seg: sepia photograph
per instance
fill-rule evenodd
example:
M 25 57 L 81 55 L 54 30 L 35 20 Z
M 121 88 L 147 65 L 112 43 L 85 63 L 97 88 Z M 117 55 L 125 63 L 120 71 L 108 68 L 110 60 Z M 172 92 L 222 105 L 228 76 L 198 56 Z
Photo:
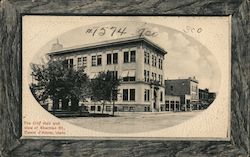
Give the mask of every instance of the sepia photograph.
M 82 137 L 131 138 L 192 138 L 207 139 L 216 138 L 229 139 L 229 124 L 230 66 L 230 21 L 228 17 L 161 17 L 126 17 L 88 16 L 73 17 L 39 16 L 25 15 L 23 19 L 23 70 L 23 138 L 33 137 L 68 138 Z M 189 133 L 195 127 L 196 132 Z M 218 61 L 223 57 L 224 62 Z M 42 35 L 47 33 L 47 37 Z

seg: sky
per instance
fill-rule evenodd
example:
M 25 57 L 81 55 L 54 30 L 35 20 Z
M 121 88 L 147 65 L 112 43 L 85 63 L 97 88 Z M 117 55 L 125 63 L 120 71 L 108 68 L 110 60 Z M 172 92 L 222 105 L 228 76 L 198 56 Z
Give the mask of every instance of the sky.
M 195 77 L 199 82 L 199 88 L 203 89 L 207 88 L 211 91 L 216 92 L 218 91 L 217 86 L 218 88 L 220 82 L 221 76 L 217 61 L 210 51 L 203 45 L 200 42 L 185 34 L 172 28 L 162 26 L 143 22 L 133 22 L 123 22 L 119 23 L 115 22 L 103 22 L 98 24 L 80 27 L 67 32 L 57 37 L 60 43 L 66 48 L 73 47 L 90 43 L 127 37 L 138 35 L 142 30 L 142 29 L 152 31 L 150 32 L 155 32 L 156 36 L 145 36 L 150 40 L 167 51 L 168 52 L 165 56 L 164 63 L 164 79 L 175 79 L 182 78 Z M 52 44 L 56 42 L 57 38 L 49 40 L 47 44 L 43 46 L 38 55 L 33 59 L 35 63 L 40 63 L 41 59 L 50 51 Z M 117 32 L 119 28 L 124 29 L 124 26 L 126 26 L 126 34 L 121 35 L 121 34 Z M 93 33 L 85 33 L 89 29 L 95 30 L 95 28 L 99 28 L 93 37 Z M 102 36 L 98 35 L 98 33 L 102 35 L 100 29 L 105 26 L 105 34 Z M 111 36 L 114 29 L 110 29 L 113 27 L 117 28 L 116 32 Z

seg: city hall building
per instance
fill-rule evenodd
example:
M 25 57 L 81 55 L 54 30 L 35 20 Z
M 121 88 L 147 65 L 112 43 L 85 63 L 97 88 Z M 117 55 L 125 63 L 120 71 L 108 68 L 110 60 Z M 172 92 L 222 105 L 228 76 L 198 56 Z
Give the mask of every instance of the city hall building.
M 163 75 L 164 77 L 164 67 L 163 65 L 164 55 L 168 53 L 162 48 L 145 37 L 130 37 L 128 38 L 124 38 L 106 41 L 98 43 L 90 44 L 68 49 L 62 48 L 58 41 L 52 47 L 52 51 L 48 55 L 53 59 L 63 59 L 67 61 L 69 67 L 79 68 L 80 67 L 84 67 L 86 73 L 90 79 L 94 79 L 98 74 L 100 72 L 106 71 L 113 72 L 118 78 L 122 79 L 121 85 L 119 87 L 119 93 L 115 102 L 115 109 L 113 110 L 124 112 L 156 112 L 161 110 L 161 106 L 165 104 L 165 91 Z M 87 102 L 80 102 L 79 106 L 84 105 L 89 112 L 96 113 L 101 112 L 103 107 L 100 103 L 91 101 L 91 99 L 87 99 Z M 111 103 L 105 105 L 103 111 L 108 112 L 112 112 L 112 107 Z

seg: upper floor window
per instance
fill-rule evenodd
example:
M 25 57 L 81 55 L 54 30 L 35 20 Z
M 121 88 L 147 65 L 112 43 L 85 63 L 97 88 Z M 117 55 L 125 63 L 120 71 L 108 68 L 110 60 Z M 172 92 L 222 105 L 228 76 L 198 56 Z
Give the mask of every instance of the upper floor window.
M 155 56 L 153 54 L 152 56 L 152 66 L 154 66 L 155 62 L 155 58 L 154 60 Z
M 144 94 L 144 101 L 150 101 L 150 90 L 149 89 L 145 89 Z
M 102 55 L 98 55 L 97 58 L 97 65 L 102 65 Z
M 150 64 L 150 56 L 149 52 L 145 51 L 144 54 L 144 63 L 149 64 Z
M 163 85 L 163 76 L 159 74 L 158 77 L 158 78 L 160 85 Z
M 149 82 L 150 78 L 149 79 L 149 74 L 150 72 L 146 70 L 144 70 L 144 80 L 145 82 Z
M 78 57 L 80 58 L 77 58 L 77 66 L 78 68 L 82 67 L 82 60 L 83 62 L 82 57 Z
M 157 65 L 157 57 L 155 55 L 154 60 L 154 65 L 152 65 L 156 67 Z
M 173 91 L 173 87 L 174 88 L 172 84 L 170 87 L 171 91 Z
M 117 64 L 118 62 L 118 53 L 115 53 L 111 54 L 107 54 L 107 62 L 108 66 L 110 64 Z
M 118 53 L 113 53 L 113 64 L 117 64 L 118 62 Z
M 157 79 L 157 74 L 153 72 L 152 73 L 152 80 L 156 81 Z
M 123 101 L 128 101 L 128 89 L 123 89 Z
M 135 101 L 135 89 L 130 89 L 130 94 L 129 92 L 130 96 L 130 101 Z
M 77 60 L 77 68 L 83 67 L 87 67 L 87 57 L 79 57 Z
M 129 52 L 127 51 L 125 52 L 124 53 L 124 63 L 128 63 L 129 61 Z
M 136 62 L 136 51 L 130 51 L 130 62 Z
M 112 64 L 112 54 L 107 54 L 107 64 Z
M 68 68 L 73 68 L 74 64 L 73 59 L 66 59 L 66 63 Z
M 124 63 L 135 62 L 136 62 L 136 51 L 134 50 L 130 51 L 125 51 L 124 54 Z
M 160 58 L 159 59 L 159 64 L 158 62 L 159 67 L 158 65 L 159 69 L 162 69 L 163 60 Z
M 83 57 L 82 60 L 83 58 L 83 67 L 87 67 L 87 57 Z
M 92 64 L 90 65 L 95 66 L 97 65 L 97 56 L 92 56 Z

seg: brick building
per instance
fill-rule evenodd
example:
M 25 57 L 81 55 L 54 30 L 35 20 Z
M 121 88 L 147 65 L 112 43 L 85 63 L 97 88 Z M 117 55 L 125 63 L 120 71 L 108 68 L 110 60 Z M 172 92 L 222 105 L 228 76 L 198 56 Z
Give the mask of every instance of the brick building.
M 207 89 L 199 89 L 199 100 L 200 108 L 204 109 L 208 107 L 214 100 L 216 97 L 216 93 L 208 91 L 210 90 L 206 88 Z
M 165 80 L 165 94 L 168 95 L 176 96 L 180 97 L 181 110 L 185 110 L 185 111 L 189 110 L 193 110 L 198 105 L 199 97 L 199 93 L 198 86 L 199 82 L 195 78 L 188 77 L 190 78 L 184 79 L 179 79 Z

